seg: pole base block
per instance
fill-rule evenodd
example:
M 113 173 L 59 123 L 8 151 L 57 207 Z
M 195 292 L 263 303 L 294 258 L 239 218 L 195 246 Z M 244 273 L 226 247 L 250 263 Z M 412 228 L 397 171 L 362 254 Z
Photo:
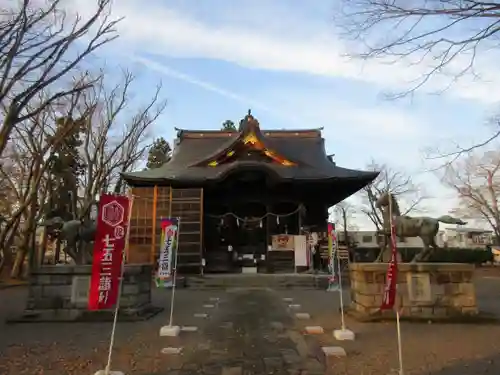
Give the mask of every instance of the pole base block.
M 324 331 L 323 327 L 319 326 L 306 326 L 304 329 L 304 333 L 310 335 L 320 335 L 324 333 Z
M 326 358 L 333 357 L 346 357 L 346 350 L 341 347 L 323 347 L 321 348 L 323 353 Z
M 350 330 L 346 329 L 343 329 L 339 330 L 335 330 L 333 331 L 333 335 L 335 338 L 336 339 L 340 341 L 353 341 L 355 338 L 355 334 Z
M 99 370 L 93 375 L 125 375 L 125 373 L 121 371 L 111 370 L 106 374 L 106 371 L 104 370 Z
M 165 336 L 174 337 L 179 335 L 180 331 L 180 327 L 178 326 L 173 326 L 167 325 L 169 326 L 165 326 L 161 327 L 160 332 L 160 336 Z

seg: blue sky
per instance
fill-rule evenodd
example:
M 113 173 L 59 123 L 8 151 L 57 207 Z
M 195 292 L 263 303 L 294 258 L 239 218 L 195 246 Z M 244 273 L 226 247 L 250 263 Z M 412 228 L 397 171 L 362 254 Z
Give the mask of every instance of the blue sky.
M 319 0 L 241 0 L 237 1 L 223 0 L 200 1 L 188 0 L 115 0 L 112 17 L 125 16 L 119 27 L 120 39 L 100 52 L 109 67 L 117 65 L 128 67 L 137 75 L 136 96 L 150 95 L 159 81 L 163 83 L 162 95 L 168 100 L 168 107 L 155 127 L 155 134 L 173 140 L 175 127 L 191 129 L 217 129 L 224 120 L 230 119 L 236 122 L 251 108 L 263 128 L 309 128 L 324 127 L 324 135 L 329 153 L 335 153 L 337 163 L 345 167 L 362 168 L 372 159 L 381 163 L 386 162 L 415 176 L 435 198 L 427 202 L 430 215 L 446 214 L 456 204 L 452 193 L 443 188 L 433 174 L 422 172 L 433 166 L 424 160 L 422 150 L 428 147 L 448 145 L 451 140 L 465 145 L 489 134 L 487 119 L 495 112 L 496 98 L 500 97 L 498 70 L 492 60 L 482 59 L 479 64 L 485 80 L 479 81 L 466 77 L 441 96 L 431 94 L 447 82 L 442 76 L 434 79 L 411 100 L 386 101 L 381 94 L 385 91 L 404 89 L 410 80 L 422 74 L 422 67 L 409 67 L 403 63 L 391 65 L 370 61 L 363 63 L 345 58 L 346 41 L 338 37 L 334 22 L 335 1 Z M 73 0 L 81 13 L 89 12 L 92 2 L 87 0 Z

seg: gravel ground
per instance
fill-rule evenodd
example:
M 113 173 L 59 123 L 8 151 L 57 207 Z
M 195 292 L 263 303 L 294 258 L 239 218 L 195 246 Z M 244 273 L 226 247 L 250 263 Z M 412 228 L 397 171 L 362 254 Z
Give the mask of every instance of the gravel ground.
M 3 325 L 0 332 L 0 374 L 5 375 L 37 374 L 52 375 L 87 375 L 105 367 L 106 362 L 111 328 L 111 323 L 31 323 L 27 324 Z M 142 375 L 165 374 L 165 369 L 177 366 L 179 361 L 174 357 L 162 355 L 160 350 L 166 346 L 165 338 L 159 336 L 160 327 L 168 323 L 169 291 L 156 291 L 153 296 L 154 305 L 166 307 L 164 311 L 148 321 L 129 323 L 118 323 L 112 369 L 118 369 L 130 373 Z M 199 326 L 206 323 L 203 319 L 194 319 L 193 314 L 199 312 L 202 302 L 208 300 L 212 293 L 193 291 L 177 291 L 177 308 L 174 315 L 174 324 L 191 325 L 195 322 Z M 27 293 L 25 288 L 19 287 L 0 291 L 0 298 L 2 305 L 0 312 L 0 325 L 4 322 L 6 317 L 22 311 Z M 169 342 L 169 346 L 183 346 L 188 352 L 190 347 L 196 344 L 193 334 L 187 333 Z
M 467 375 L 500 374 L 500 324 L 479 325 L 402 323 L 401 328 L 404 366 L 405 374 L 426 375 Z M 343 346 L 347 353 L 347 358 L 335 361 L 333 365 L 333 373 L 345 375 L 379 375 L 391 373 L 398 367 L 396 323 L 359 323 L 347 317 L 346 327 L 356 333 L 356 340 L 352 342 L 337 342 L 332 335 L 332 330 L 341 328 L 341 320 L 339 312 L 338 293 L 318 291 L 281 292 L 280 297 L 294 297 L 294 302 L 301 305 L 300 311 L 309 313 L 312 318 L 308 321 L 296 321 L 296 327 L 300 330 L 306 325 L 319 325 L 325 328 L 325 334 L 307 338 L 308 346 Z M 481 310 L 493 313 L 500 317 L 500 277 L 491 277 L 490 273 L 479 272 L 476 284 L 478 301 Z M 348 302 L 348 293 L 343 293 Z
M 340 327 L 338 294 L 324 291 L 294 291 L 246 290 L 241 289 L 226 291 L 204 291 L 178 290 L 174 324 L 199 326 L 199 332 L 182 333 L 178 338 L 159 337 L 159 328 L 167 323 L 169 291 L 154 291 L 154 305 L 166 307 L 165 311 L 148 321 L 132 323 L 119 323 L 112 367 L 135 375 L 242 374 L 315 374 L 384 375 L 397 367 L 396 323 L 358 323 L 348 318 L 346 326 L 357 334 L 355 342 L 335 342 L 331 331 Z M 0 375 L 36 374 L 57 375 L 88 375 L 105 366 L 111 325 L 107 323 L 72 323 L 2 325 L 0 333 Z M 500 325 L 415 324 L 402 323 L 402 331 L 405 374 L 463 375 L 500 374 Z M 477 293 L 481 309 L 500 315 L 500 272 L 478 272 Z M 22 311 L 27 292 L 24 287 L 0 290 L 0 325 L 8 315 Z M 347 357 L 333 361 L 326 369 L 321 361 L 320 346 L 340 346 L 347 350 Z M 288 310 L 284 297 L 293 298 L 293 303 L 302 305 L 298 311 L 310 313 L 311 319 L 307 321 L 294 319 L 294 311 Z M 301 333 L 305 325 L 322 325 L 326 333 L 319 336 L 305 336 Z M 161 349 L 168 346 L 183 347 L 183 356 L 170 356 L 161 354 Z M 210 297 L 219 297 L 221 301 L 219 307 L 207 308 L 203 304 L 210 304 Z M 206 312 L 211 316 L 207 319 L 194 318 L 193 313 Z

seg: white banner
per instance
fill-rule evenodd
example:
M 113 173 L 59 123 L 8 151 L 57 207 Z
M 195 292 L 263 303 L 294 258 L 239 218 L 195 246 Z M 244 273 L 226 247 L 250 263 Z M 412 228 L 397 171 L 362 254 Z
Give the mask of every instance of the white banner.
M 176 250 L 177 246 L 177 236 L 178 226 L 177 219 L 163 219 L 162 222 L 162 236 L 163 242 L 158 263 L 158 271 L 157 275 L 158 279 L 163 280 L 172 278 L 172 265 L 173 255 Z

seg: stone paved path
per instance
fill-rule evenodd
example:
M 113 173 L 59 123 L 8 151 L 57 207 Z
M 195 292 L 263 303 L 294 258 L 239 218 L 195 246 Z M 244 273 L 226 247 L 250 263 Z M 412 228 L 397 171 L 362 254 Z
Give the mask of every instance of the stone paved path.
M 327 365 L 333 375 L 386 375 L 397 367 L 396 331 L 394 323 L 366 324 L 347 319 L 348 328 L 357 334 L 354 342 L 337 342 L 332 335 L 332 330 L 340 328 L 337 293 L 307 290 L 212 290 L 200 291 L 187 289 L 176 292 L 174 323 L 183 326 L 198 326 L 198 332 L 181 332 L 179 337 L 159 337 L 159 329 L 168 322 L 170 294 L 169 290 L 155 289 L 153 293 L 153 303 L 166 309 L 148 322 L 120 323 L 118 327 L 112 368 L 130 375 L 179 375 L 202 374 L 247 375 L 251 374 L 324 375 L 328 373 L 319 359 L 321 346 L 341 346 L 347 351 L 347 357 L 334 359 Z M 0 375 L 88 375 L 105 366 L 111 323 L 24 324 L 5 325 L 2 320 L 9 314 L 22 311 L 27 297 L 27 288 L 16 288 L 0 292 Z M 403 323 L 402 327 L 405 373 L 409 375 L 467 375 L 500 374 L 500 325 L 415 324 Z M 482 310 L 499 313 L 500 279 L 477 279 L 478 300 Z M 311 325 L 324 327 L 324 334 L 307 336 L 302 334 L 303 328 Z M 161 353 L 164 347 L 182 347 L 183 355 L 168 355 Z M 288 312 L 285 297 L 301 307 Z M 310 320 L 295 319 L 295 312 L 310 313 Z M 217 308 L 206 308 L 205 304 L 213 304 L 212 297 L 221 298 Z M 195 318 L 195 313 L 209 313 L 208 319 Z
M 290 331 L 294 324 L 293 320 L 281 298 L 272 291 L 262 290 L 237 290 L 226 294 L 224 299 L 213 313 L 210 323 L 200 333 L 200 340 L 196 348 L 188 357 L 183 359 L 184 363 L 180 370 L 181 375 L 200 373 L 208 375 L 230 375 L 275 374 L 279 375 L 308 374 L 324 374 L 323 366 L 313 358 L 309 357 L 306 345 L 299 333 Z

